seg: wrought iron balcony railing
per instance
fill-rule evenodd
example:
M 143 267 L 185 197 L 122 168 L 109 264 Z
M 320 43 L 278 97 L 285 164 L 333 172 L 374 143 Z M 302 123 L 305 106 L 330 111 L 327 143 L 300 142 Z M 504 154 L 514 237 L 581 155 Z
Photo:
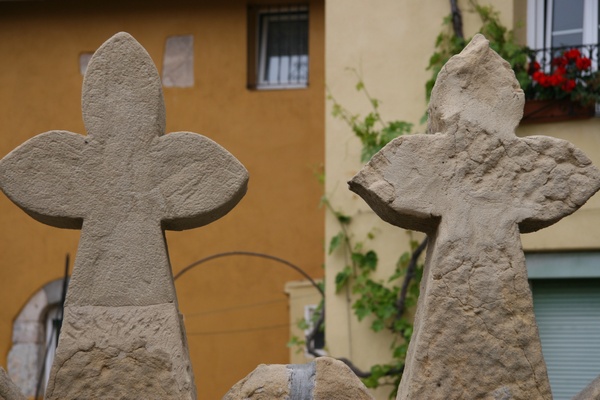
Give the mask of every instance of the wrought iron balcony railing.
M 532 73 L 533 61 L 535 61 L 540 64 L 540 69 L 546 73 L 553 73 L 557 66 L 552 63 L 553 60 L 562 56 L 565 52 L 576 48 L 580 52 L 581 56 L 591 59 L 591 71 L 594 72 L 598 71 L 599 61 L 599 44 L 588 44 L 590 45 L 567 46 L 529 50 L 529 57 L 531 61 L 529 65 L 530 71 L 528 72 Z
M 568 46 L 531 50 L 527 50 L 529 61 L 526 67 L 528 78 L 521 82 L 528 102 L 525 107 L 522 123 L 547 122 L 587 118 L 598 115 L 598 105 L 600 97 L 600 73 L 598 73 L 600 61 L 599 44 L 590 45 Z

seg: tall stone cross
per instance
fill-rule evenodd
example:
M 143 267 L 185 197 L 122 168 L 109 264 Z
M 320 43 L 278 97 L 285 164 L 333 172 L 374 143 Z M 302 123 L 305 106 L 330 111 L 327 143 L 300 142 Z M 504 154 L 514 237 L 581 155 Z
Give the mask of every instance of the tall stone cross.
M 449 400 L 454 399 L 532 400 L 552 398 L 534 316 L 531 295 L 519 233 L 535 231 L 550 225 L 576 210 L 600 188 L 600 173 L 582 152 L 566 141 L 542 136 L 518 138 L 514 133 L 522 115 L 524 96 L 509 65 L 491 49 L 483 36 L 477 35 L 461 54 L 452 58 L 441 71 L 431 97 L 428 135 L 413 135 L 396 139 L 383 149 L 349 182 L 350 188 L 361 196 L 382 219 L 399 227 L 426 232 L 430 239 L 415 320 L 414 330 L 397 399 Z
M 196 133 L 180 132 L 165 135 L 165 112 L 160 79 L 152 60 L 140 44 L 127 33 L 119 33 L 104 43 L 91 59 L 83 84 L 82 107 L 87 136 L 64 131 L 49 131 L 31 139 L 0 160 L 0 186 L 9 198 L 35 219 L 52 226 L 82 230 L 78 252 L 66 299 L 63 325 L 46 395 L 50 399 L 98 398 L 193 399 L 196 393 L 183 324 L 179 313 L 163 230 L 184 230 L 208 224 L 229 212 L 245 194 L 248 176 L 242 164 L 218 144 Z

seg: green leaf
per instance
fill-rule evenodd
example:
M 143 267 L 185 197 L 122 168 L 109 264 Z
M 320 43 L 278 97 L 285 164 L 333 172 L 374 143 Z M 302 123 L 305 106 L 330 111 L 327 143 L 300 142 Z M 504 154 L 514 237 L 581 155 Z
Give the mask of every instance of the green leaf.
M 352 269 L 348 266 L 346 266 L 343 270 L 338 273 L 335 278 L 336 292 L 337 293 L 345 286 L 352 274 Z
M 383 320 L 377 319 L 372 323 L 371 328 L 374 332 L 378 332 L 382 331 L 385 327 Z
M 408 347 L 408 346 L 406 343 L 399 346 L 395 349 L 394 348 L 393 356 L 394 358 L 405 359 Z
M 367 316 L 370 314 L 370 310 L 368 308 L 364 307 L 360 307 L 355 310 L 355 313 L 359 321 L 361 321 Z
M 306 321 L 307 320 L 303 318 L 297 321 L 297 327 L 300 329 L 305 330 L 309 328 L 310 326 L 310 324 Z
M 365 267 L 371 270 L 375 270 L 377 266 L 378 261 L 378 257 L 376 253 L 373 250 L 369 251 L 365 254 L 363 262 L 364 262 L 364 267 Z
M 400 318 L 400 319 L 395 320 L 392 327 L 394 332 L 404 332 L 406 329 L 411 328 L 411 324 L 405 319 L 404 318 Z
M 357 252 L 353 252 L 351 255 L 351 260 L 359 266 L 362 266 L 364 257 L 365 256 L 361 253 Z
M 396 265 L 397 265 L 398 268 L 405 269 L 408 265 L 410 261 L 411 256 L 409 252 L 404 252 L 400 257 Z
M 345 224 L 346 225 L 350 223 L 352 219 L 353 218 L 340 212 L 336 212 L 335 215 L 337 219 L 341 224 Z
M 331 239 L 329 246 L 328 254 L 332 254 L 344 241 L 345 240 L 345 236 L 343 232 L 339 232 L 338 234 Z
M 380 376 L 378 376 L 370 375 L 370 376 L 366 378 L 362 378 L 362 381 L 367 388 L 377 388 L 379 385 L 379 380 Z

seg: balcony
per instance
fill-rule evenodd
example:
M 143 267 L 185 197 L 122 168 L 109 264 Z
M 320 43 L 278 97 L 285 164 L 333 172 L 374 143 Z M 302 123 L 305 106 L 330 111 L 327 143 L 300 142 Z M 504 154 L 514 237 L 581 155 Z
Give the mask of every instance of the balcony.
M 528 84 L 524 87 L 526 102 L 522 124 L 565 121 L 570 120 L 592 118 L 595 114 L 596 103 L 600 97 L 599 51 L 598 44 L 588 45 L 560 47 L 534 50 L 529 50 L 529 60 L 527 71 L 530 78 Z

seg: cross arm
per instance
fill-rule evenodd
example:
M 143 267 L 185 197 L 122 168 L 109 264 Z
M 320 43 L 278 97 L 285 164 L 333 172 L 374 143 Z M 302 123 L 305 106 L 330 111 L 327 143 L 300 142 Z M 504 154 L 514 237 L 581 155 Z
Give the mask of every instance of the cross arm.
M 34 137 L 15 149 L 0 161 L 0 188 L 10 199 L 32 217 L 43 223 L 61 228 L 81 229 L 83 215 L 83 207 L 79 193 L 78 176 L 81 172 L 81 159 L 86 138 L 81 135 L 65 131 L 50 131 Z
M 360 195 L 379 216 L 387 222 L 405 229 L 416 230 L 428 233 L 436 229 L 441 214 L 436 202 L 447 184 L 441 175 L 447 161 L 443 149 L 450 144 L 447 135 L 442 134 L 430 135 L 419 134 L 396 138 L 375 155 L 363 169 L 348 182 L 350 190 Z
M 160 180 L 158 187 L 162 201 L 162 218 L 164 229 L 179 230 L 189 229 L 205 225 L 224 216 L 238 203 L 247 191 L 248 173 L 244 166 L 231 154 L 215 142 L 199 134 L 188 132 L 177 132 L 161 136 L 154 147 L 154 157 L 158 160 L 156 172 Z
M 533 232 L 556 223 L 564 217 L 574 212 L 580 207 L 595 193 L 600 189 L 600 172 L 583 152 L 567 141 L 555 138 L 543 136 L 530 136 L 520 140 L 518 145 L 510 149 L 511 157 L 527 171 L 519 182 L 518 193 L 524 204 L 529 203 L 527 214 L 519 223 L 521 233 Z

